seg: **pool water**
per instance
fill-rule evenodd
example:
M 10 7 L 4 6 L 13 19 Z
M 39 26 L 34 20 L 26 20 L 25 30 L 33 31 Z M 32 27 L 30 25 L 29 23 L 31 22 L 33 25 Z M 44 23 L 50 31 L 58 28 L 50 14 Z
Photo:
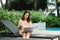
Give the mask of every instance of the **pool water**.
M 46 28 L 46 30 L 56 31 L 60 31 L 60 28 Z

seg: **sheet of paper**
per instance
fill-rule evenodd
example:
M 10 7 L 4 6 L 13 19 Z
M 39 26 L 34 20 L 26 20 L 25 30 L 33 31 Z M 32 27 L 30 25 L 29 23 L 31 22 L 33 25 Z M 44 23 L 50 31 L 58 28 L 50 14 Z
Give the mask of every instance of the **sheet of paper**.
M 37 27 L 40 23 L 42 21 L 40 21 L 35 25 L 33 26 Z

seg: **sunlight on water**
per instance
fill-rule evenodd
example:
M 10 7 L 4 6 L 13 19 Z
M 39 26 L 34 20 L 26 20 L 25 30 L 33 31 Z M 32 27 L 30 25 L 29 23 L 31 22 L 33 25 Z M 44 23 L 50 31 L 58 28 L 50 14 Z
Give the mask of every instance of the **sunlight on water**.
M 46 30 L 56 31 L 60 31 L 60 28 L 46 28 Z

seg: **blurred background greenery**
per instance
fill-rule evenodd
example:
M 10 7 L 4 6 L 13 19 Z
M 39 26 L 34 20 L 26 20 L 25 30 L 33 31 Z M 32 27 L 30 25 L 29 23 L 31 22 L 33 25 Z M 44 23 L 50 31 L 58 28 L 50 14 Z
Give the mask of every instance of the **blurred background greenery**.
M 21 17 L 22 16 L 25 10 L 29 10 L 31 14 L 31 19 L 33 23 L 38 23 L 40 20 L 41 22 L 46 22 L 46 27 L 60 27 L 60 1 L 59 0 L 0 0 L 0 20 L 9 20 L 12 21 L 15 25 L 18 26 L 18 22 Z M 5 28 L 3 28 L 3 30 L 1 28 L 0 31 L 2 30 L 2 32 L 9 32 L 5 30 L 8 30 L 6 27 Z M 54 10 L 50 12 L 48 16 L 45 15 L 51 10 Z M 51 7 L 51 8 L 53 7 L 54 9 L 50 9 L 49 7 Z M 54 16 L 56 13 L 57 12 L 57 16 Z M 1 23 L 0 24 L 2 27 L 3 25 L 1 25 Z M 53 12 L 55 11 L 55 14 Z M 55 11 L 56 9 L 57 11 Z M 46 11 L 46 13 L 44 13 Z M 49 3 L 48 2 L 49 2 Z M 51 2 L 51 3 L 50 2 Z M 54 7 L 55 7 L 55 8 Z M 46 9 L 47 9 L 47 10 Z M 52 14 L 53 13 L 53 14 Z
M 60 27 L 60 17 L 55 17 L 54 15 L 50 14 L 47 16 L 43 13 L 45 12 L 40 11 L 36 11 L 32 10 L 30 11 L 31 15 L 31 19 L 33 23 L 36 23 L 40 21 L 42 22 L 46 22 L 47 23 L 47 27 Z M 9 20 L 13 22 L 15 24 L 16 24 L 17 27 L 18 23 L 18 22 L 22 15 L 23 15 L 24 11 L 20 11 L 10 10 L 12 11 L 4 10 L 0 10 L 0 20 Z

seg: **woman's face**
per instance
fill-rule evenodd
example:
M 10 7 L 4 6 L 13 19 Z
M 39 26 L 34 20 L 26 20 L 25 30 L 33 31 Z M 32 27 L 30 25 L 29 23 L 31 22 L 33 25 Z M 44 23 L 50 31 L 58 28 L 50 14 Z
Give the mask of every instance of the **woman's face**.
M 24 15 L 24 16 L 26 20 L 29 16 L 29 13 L 27 13 Z

